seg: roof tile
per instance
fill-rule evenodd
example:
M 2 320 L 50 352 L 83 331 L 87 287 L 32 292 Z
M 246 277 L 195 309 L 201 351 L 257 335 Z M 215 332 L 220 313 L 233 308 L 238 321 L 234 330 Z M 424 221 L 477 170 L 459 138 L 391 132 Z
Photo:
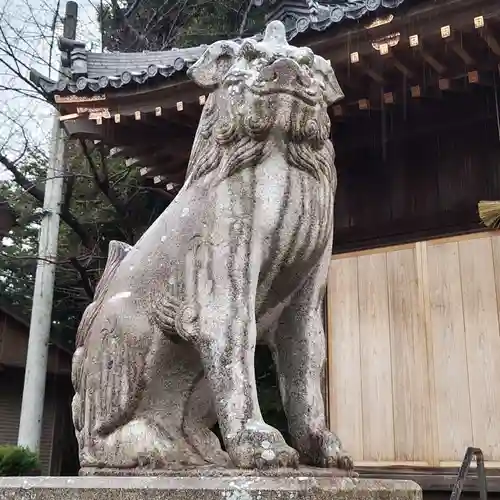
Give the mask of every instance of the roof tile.
M 35 84 L 40 86 L 47 95 L 67 91 L 74 93 L 88 90 L 95 92 L 108 88 L 121 88 L 128 85 L 143 84 L 149 80 L 161 78 L 169 78 L 177 72 L 183 71 L 201 57 L 207 46 L 203 45 L 189 48 L 135 53 L 108 52 L 100 53 L 86 52 L 80 42 L 65 40 L 64 48 L 68 50 L 66 59 L 72 64 L 69 74 L 64 76 L 57 82 L 51 81 L 33 69 L 30 76 Z M 254 5 L 262 5 L 265 1 L 276 5 L 267 20 L 276 19 L 282 21 L 286 27 L 289 39 L 306 30 L 324 30 L 333 24 L 338 23 L 345 19 L 357 19 L 380 8 L 395 8 L 402 4 L 403 0 L 314 0 L 254 0 Z

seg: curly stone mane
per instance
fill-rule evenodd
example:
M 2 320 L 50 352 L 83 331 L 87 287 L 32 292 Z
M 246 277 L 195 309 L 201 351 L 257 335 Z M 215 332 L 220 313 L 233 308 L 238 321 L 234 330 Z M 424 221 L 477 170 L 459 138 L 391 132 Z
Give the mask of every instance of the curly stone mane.
M 223 90 L 216 90 L 206 101 L 194 142 L 187 171 L 186 187 L 211 173 L 220 181 L 243 168 L 261 163 L 279 142 L 284 149 L 285 158 L 291 166 L 308 173 L 318 180 L 321 176 L 331 182 L 335 155 L 333 146 L 329 139 L 330 133 L 330 121 L 326 107 L 308 106 L 299 100 L 288 96 L 289 112 L 280 113 L 280 107 L 284 108 L 283 95 L 269 94 L 263 97 L 256 98 L 243 117 L 234 113 Z M 276 137 L 276 131 L 280 131 L 281 138 Z

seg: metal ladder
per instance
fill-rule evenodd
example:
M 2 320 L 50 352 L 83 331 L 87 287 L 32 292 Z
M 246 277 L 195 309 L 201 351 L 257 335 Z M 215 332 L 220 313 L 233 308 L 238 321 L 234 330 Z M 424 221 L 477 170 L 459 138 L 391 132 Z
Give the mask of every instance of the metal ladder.
M 469 447 L 466 452 L 451 494 L 450 500 L 459 500 L 461 496 L 467 474 L 473 459 L 476 458 L 477 470 L 477 475 L 478 487 L 480 495 L 480 500 L 487 500 L 488 493 L 487 492 L 487 482 L 485 469 L 483 452 L 480 448 Z

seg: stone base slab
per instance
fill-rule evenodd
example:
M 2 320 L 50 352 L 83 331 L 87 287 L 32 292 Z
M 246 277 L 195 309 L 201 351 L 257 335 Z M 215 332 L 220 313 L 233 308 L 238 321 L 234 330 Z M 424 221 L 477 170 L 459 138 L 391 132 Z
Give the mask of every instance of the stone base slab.
M 0 478 L 0 500 L 335 500 L 422 500 L 422 492 L 420 487 L 412 481 L 379 480 L 371 479 L 353 479 L 345 477 L 297 476 L 293 477 L 249 476 L 239 476 L 228 477 L 104 477 L 100 476 L 74 477 L 12 477 Z
M 144 467 L 140 467 L 127 469 L 111 468 L 83 467 L 79 472 L 79 476 L 143 476 L 166 477 L 265 477 L 351 477 L 355 478 L 358 477 L 357 472 L 350 473 L 341 469 L 331 468 L 331 469 L 312 467 L 301 467 L 297 469 L 287 468 L 273 468 L 261 470 L 224 468 L 208 465 L 204 467 L 197 466 L 188 468 L 184 467 L 164 469 L 156 469 Z

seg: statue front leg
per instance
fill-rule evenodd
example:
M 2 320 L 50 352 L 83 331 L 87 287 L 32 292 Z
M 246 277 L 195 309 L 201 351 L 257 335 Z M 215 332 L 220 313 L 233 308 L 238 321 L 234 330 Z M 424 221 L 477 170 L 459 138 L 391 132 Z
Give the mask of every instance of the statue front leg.
M 234 465 L 241 468 L 289 467 L 298 465 L 298 453 L 287 445 L 281 433 L 263 421 L 258 401 L 254 365 L 254 356 L 256 341 L 255 294 L 258 271 L 253 269 L 252 260 L 244 245 L 233 247 L 202 242 L 196 249 L 187 278 L 193 289 L 187 293 L 190 299 L 180 317 L 180 330 L 182 335 L 196 346 L 200 353 L 206 377 L 214 396 L 218 421 L 227 451 Z
M 352 458 L 342 449 L 342 445 L 336 434 L 328 429 L 325 416 L 325 410 L 322 389 L 322 382 L 326 359 L 326 340 L 322 322 L 320 305 L 322 298 L 317 285 L 317 277 L 313 277 L 300 291 L 290 305 L 283 313 L 274 341 L 273 350 L 278 372 L 282 399 L 294 445 L 300 453 L 302 462 L 310 465 L 322 467 L 335 467 L 350 471 L 353 467 Z
M 217 307 L 204 309 L 206 314 L 218 314 L 217 330 L 223 338 L 201 341 L 200 348 L 205 368 L 205 373 L 215 396 L 215 404 L 219 424 L 228 454 L 235 466 L 243 468 L 265 468 L 277 466 L 285 467 L 298 466 L 298 453 L 286 444 L 280 432 L 263 421 L 258 401 L 254 369 L 255 331 L 255 322 L 249 315 L 251 307 L 241 304 L 237 316 L 232 315 L 230 311 L 224 311 Z

